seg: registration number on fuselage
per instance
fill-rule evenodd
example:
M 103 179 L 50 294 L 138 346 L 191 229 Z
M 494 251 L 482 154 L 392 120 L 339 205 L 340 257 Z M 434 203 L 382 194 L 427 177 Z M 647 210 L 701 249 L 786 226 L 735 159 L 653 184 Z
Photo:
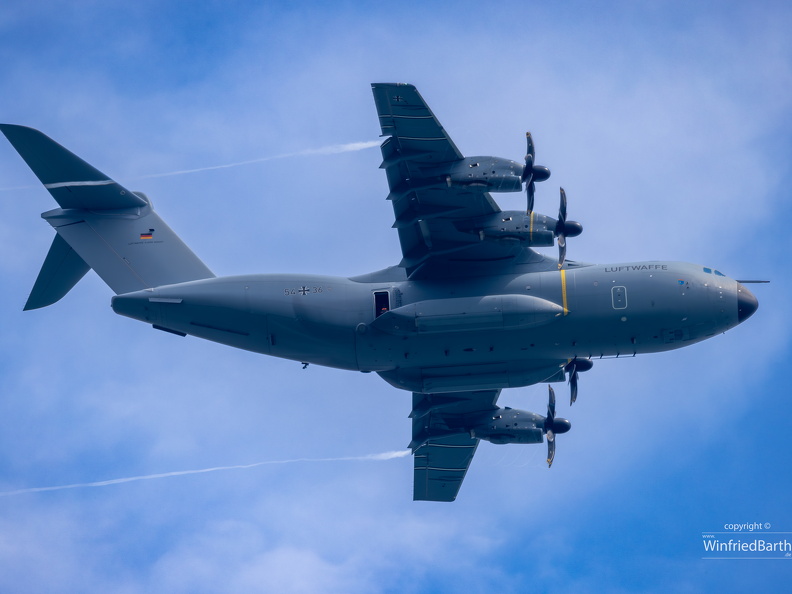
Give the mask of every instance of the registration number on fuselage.
M 287 296 L 291 296 L 298 295 L 305 296 L 309 294 L 315 294 L 322 293 L 324 289 L 322 286 L 303 286 L 295 288 L 285 288 L 283 293 Z

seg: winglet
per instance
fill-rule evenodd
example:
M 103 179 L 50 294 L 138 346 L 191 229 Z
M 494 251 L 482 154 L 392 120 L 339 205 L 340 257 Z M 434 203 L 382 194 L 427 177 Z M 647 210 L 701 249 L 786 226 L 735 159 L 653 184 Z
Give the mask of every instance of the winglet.
M 147 206 L 146 202 L 38 130 L 23 126 L 6 124 L 0 124 L 0 129 L 41 182 L 63 209 L 112 210 Z

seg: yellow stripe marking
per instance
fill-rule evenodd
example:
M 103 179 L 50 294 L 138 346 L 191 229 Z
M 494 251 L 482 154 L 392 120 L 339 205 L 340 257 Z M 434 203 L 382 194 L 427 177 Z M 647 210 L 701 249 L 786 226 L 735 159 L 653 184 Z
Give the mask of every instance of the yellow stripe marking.
M 530 211 L 530 219 L 529 238 L 529 242 L 532 242 L 533 229 L 534 221 L 534 211 Z
M 565 317 L 569 313 L 567 299 L 566 271 L 565 269 L 560 270 L 561 276 L 562 300 L 564 315 Z

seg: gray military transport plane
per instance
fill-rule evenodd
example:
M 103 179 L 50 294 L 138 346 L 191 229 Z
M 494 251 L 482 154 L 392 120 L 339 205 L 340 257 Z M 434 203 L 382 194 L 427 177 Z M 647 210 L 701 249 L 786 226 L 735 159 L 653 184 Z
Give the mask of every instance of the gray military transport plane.
M 738 325 L 757 310 L 757 299 L 740 283 L 714 269 L 687 263 L 659 261 L 596 265 L 566 260 L 566 239 L 582 232 L 581 224 L 567 220 L 564 189 L 557 219 L 533 210 L 535 183 L 548 179 L 550 170 L 536 164 L 531 134 L 524 164 L 490 156 L 464 157 L 412 84 L 373 84 L 373 92 L 384 141 L 381 147 L 403 258 L 397 266 L 351 278 L 303 274 L 257 274 L 217 278 L 156 213 L 148 196 L 130 191 L 38 131 L 17 125 L 0 125 L 0 129 L 61 207 L 41 214 L 57 233 L 24 309 L 42 308 L 60 300 L 91 268 L 113 289 L 112 310 L 176 335 L 191 335 L 263 354 L 342 369 L 376 373 L 394 387 L 413 392 L 411 448 L 414 454 L 414 500 L 454 501 L 481 438 L 496 444 L 548 442 L 548 465 L 553 463 L 556 435 L 570 430 L 570 422 L 555 416 L 555 396 L 550 386 L 547 416 L 496 405 L 501 389 L 569 380 L 572 403 L 577 396 L 578 374 L 591 368 L 593 359 L 667 351 L 698 342 Z M 527 210 L 502 212 L 490 193 L 513 192 L 526 188 Z M 540 255 L 533 247 L 559 245 L 559 258 Z

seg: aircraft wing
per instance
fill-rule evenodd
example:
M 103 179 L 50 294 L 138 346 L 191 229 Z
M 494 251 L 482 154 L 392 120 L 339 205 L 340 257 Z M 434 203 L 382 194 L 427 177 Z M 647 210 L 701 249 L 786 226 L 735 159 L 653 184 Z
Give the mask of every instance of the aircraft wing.
M 472 392 L 460 392 L 434 395 L 413 393 L 413 444 L 419 446 L 414 451 L 414 500 L 450 502 L 455 500 L 480 440 L 472 437 L 465 427 L 465 420 L 472 415 L 478 415 L 498 407 L 494 406 L 501 390 L 487 390 Z
M 464 168 L 463 156 L 413 85 L 405 84 L 378 83 L 371 85 L 379 117 L 382 135 L 390 137 L 381 144 L 383 159 L 382 166 L 386 171 L 390 192 L 388 199 L 392 201 L 403 257 L 401 264 L 410 274 L 421 265 L 431 260 L 447 260 L 451 258 L 467 262 L 502 259 L 515 255 L 520 248 L 509 243 L 483 242 L 477 234 L 461 231 L 467 221 L 500 212 L 500 208 L 485 189 L 477 185 L 452 184 L 446 172 L 455 165 Z

